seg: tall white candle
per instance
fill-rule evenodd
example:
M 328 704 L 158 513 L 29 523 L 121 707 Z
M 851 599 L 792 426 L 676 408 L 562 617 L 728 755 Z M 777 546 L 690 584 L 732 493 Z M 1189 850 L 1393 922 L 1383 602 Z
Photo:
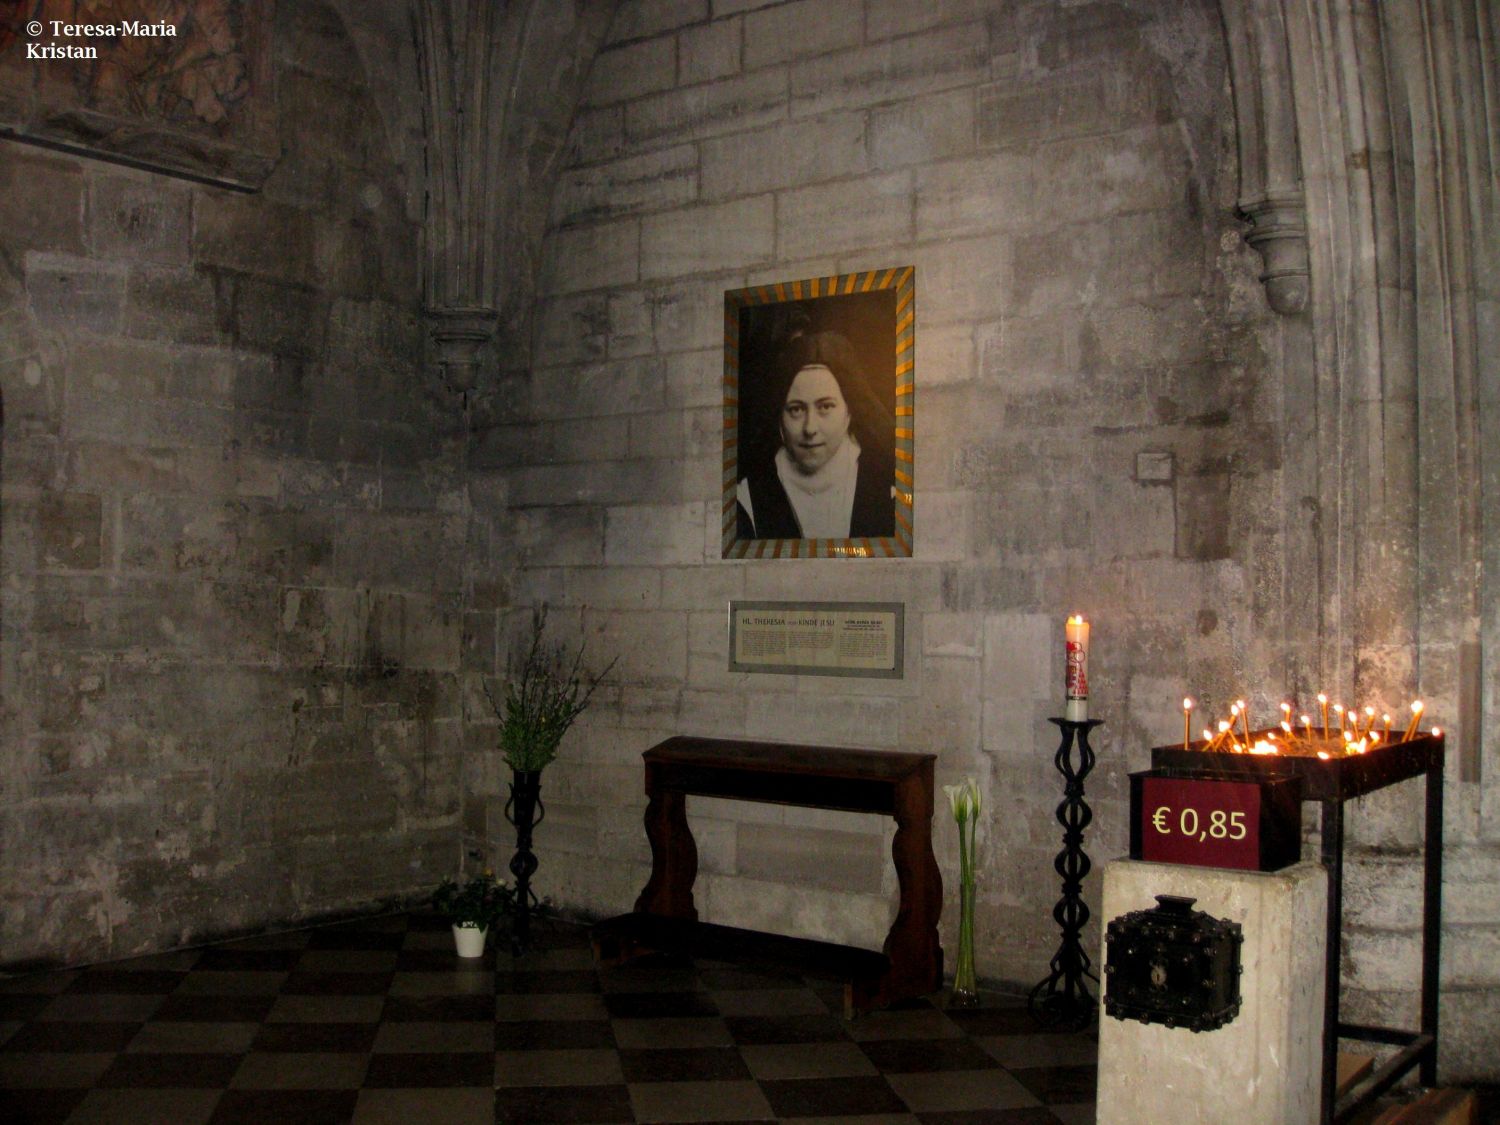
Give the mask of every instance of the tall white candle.
M 1065 626 L 1066 650 L 1066 687 L 1065 719 L 1069 721 L 1086 721 L 1088 717 L 1088 651 L 1090 627 L 1080 614 L 1067 619 Z

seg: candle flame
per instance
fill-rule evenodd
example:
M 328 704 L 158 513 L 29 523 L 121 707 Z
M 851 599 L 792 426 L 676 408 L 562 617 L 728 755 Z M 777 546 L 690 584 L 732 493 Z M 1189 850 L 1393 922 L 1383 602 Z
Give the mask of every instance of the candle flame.
M 1194 701 L 1190 698 L 1185 697 L 1183 701 L 1183 710 L 1186 712 L 1191 712 L 1194 706 Z
M 1441 729 L 1435 726 L 1431 730 L 1431 735 L 1435 737 L 1441 736 Z
M 1328 702 L 1328 698 L 1325 693 L 1319 692 L 1316 698 L 1320 704 L 1325 704 Z
M 1317 755 L 1319 759 L 1327 760 L 1331 757 L 1327 752 L 1323 751 L 1319 751 Z
M 1080 625 L 1084 624 L 1084 619 L 1082 615 L 1073 615 L 1068 618 L 1066 623 L 1069 625 Z
M 1273 743 L 1263 739 L 1257 741 L 1254 745 L 1250 747 L 1250 753 L 1262 755 L 1278 753 L 1278 747 Z

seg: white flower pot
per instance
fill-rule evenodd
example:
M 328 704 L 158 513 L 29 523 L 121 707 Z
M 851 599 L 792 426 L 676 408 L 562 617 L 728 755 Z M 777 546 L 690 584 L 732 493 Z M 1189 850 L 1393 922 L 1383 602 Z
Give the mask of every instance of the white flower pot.
M 452 929 L 459 958 L 478 958 L 483 956 L 487 933 L 487 929 L 476 925 L 454 924 Z

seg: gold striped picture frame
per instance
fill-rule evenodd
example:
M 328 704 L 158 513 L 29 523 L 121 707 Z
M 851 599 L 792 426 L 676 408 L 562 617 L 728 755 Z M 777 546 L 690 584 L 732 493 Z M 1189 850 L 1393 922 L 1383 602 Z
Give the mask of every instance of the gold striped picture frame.
M 726 292 L 722 486 L 722 554 L 725 559 L 837 558 L 895 558 L 912 557 L 915 425 L 914 364 L 915 268 L 906 266 L 748 287 Z M 859 484 L 847 534 L 831 537 L 789 537 L 802 527 L 790 501 L 769 505 L 788 518 L 756 521 L 752 496 L 789 495 L 776 480 L 777 449 L 784 443 L 781 419 L 798 354 L 819 356 L 811 362 L 835 369 L 850 417 L 848 433 L 859 433 Z M 782 454 L 782 473 L 790 472 L 793 460 Z M 889 511 L 884 504 L 886 476 L 889 480 Z

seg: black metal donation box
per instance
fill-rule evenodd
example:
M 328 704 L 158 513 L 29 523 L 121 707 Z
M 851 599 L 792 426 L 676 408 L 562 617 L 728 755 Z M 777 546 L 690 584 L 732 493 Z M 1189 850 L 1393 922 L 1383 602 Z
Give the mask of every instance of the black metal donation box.
M 1195 1032 L 1214 1030 L 1233 1020 L 1240 1010 L 1240 952 L 1243 940 L 1240 924 L 1191 910 L 1196 899 L 1158 894 L 1156 908 L 1125 914 L 1109 922 L 1106 934 L 1106 1012 L 1112 1017 L 1185 1028 Z

